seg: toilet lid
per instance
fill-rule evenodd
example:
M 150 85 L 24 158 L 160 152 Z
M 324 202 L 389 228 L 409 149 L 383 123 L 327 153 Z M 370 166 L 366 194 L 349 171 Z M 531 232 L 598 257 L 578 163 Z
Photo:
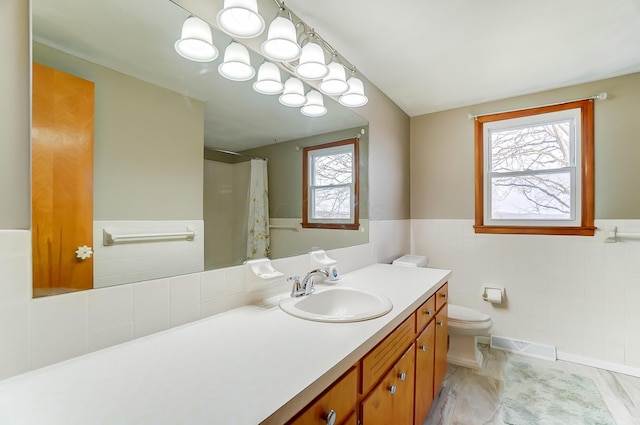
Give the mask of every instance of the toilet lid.
M 456 322 L 487 322 L 491 320 L 490 316 L 473 309 L 457 305 L 449 304 L 448 307 L 448 320 Z

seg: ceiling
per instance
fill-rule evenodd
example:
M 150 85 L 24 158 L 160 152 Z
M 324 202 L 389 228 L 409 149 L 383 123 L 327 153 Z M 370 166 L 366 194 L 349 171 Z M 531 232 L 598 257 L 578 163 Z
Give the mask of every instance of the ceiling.
M 640 71 L 640 0 L 448 0 L 406 0 L 396 3 L 379 0 L 325 0 L 318 2 L 303 0 L 287 0 L 286 5 L 351 62 L 365 76 L 408 114 L 412 116 L 593 81 Z

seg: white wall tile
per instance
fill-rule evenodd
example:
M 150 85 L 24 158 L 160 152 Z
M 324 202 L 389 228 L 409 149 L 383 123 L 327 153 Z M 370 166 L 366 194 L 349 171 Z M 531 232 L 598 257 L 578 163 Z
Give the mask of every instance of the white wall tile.
M 35 369 L 51 365 L 87 353 L 87 333 L 70 337 L 65 337 L 59 335 L 52 339 L 35 341 L 31 349 L 31 368 Z
M 137 319 L 134 322 L 134 338 L 138 338 L 142 337 L 158 332 L 165 330 L 169 328 L 169 312 L 158 314 Z
M 152 281 L 133 284 L 133 305 L 134 321 L 146 317 L 169 312 L 169 279 L 160 279 Z
M 201 308 L 200 304 L 196 304 L 183 308 L 171 311 L 170 318 L 170 326 L 174 327 L 196 321 L 200 319 L 200 312 Z
M 112 326 L 105 327 L 95 330 L 90 330 L 88 334 L 88 351 L 91 352 L 129 341 L 133 339 L 133 321 L 123 323 Z
M 29 332 L 28 301 L 15 301 L 13 302 L 4 302 L 0 303 L 0 348 L 0 352 L 9 351 L 25 350 L 29 348 Z M 0 355 L 0 361 L 2 358 L 0 353 Z
M 0 380 L 2 380 L 17 375 L 28 372 L 31 368 L 30 354 L 31 352 L 30 348 L 21 348 L 15 349 L 12 347 L 7 347 L 0 352 Z
M 133 321 L 133 287 L 130 285 L 120 285 L 107 288 L 97 289 L 92 291 L 88 291 L 88 330 L 91 331 Z
M 17 301 L 27 301 L 32 295 L 30 280 L 31 280 L 31 271 L 30 254 L 20 252 L 12 254 L 13 253 L 0 253 L 0 302 Z M 19 239 L 16 235 L 12 235 L 11 240 Z
M 172 311 L 195 305 L 199 305 L 201 293 L 201 278 L 200 274 L 190 274 L 188 275 L 173 277 L 169 279 L 170 310 Z
M 86 339 L 88 328 L 87 305 L 88 291 L 82 291 L 73 293 L 35 299 L 31 302 L 30 313 L 30 338 L 32 346 L 47 347 L 53 347 L 61 340 L 75 340 L 82 336 Z
M 473 233 L 473 220 L 412 220 L 412 253 L 430 257 L 430 267 L 452 268 L 453 273 L 450 283 L 451 302 L 478 309 L 492 316 L 494 323 L 491 333 L 498 335 L 557 346 L 558 350 L 569 354 L 633 366 L 637 366 L 636 347 L 640 345 L 640 314 L 636 304 L 640 296 L 640 241 L 627 240 L 612 244 L 604 244 L 604 231 L 598 230 L 595 237 L 573 237 L 529 235 L 486 235 Z M 506 287 L 507 304 L 496 307 L 479 301 L 479 288 L 487 283 Z M 598 220 L 595 225 L 602 229 L 617 225 L 619 229 L 640 231 L 640 220 Z
M 202 273 L 200 277 L 201 281 L 201 289 L 200 298 L 203 302 L 220 298 L 224 296 L 226 292 L 226 286 L 225 269 L 217 269 Z

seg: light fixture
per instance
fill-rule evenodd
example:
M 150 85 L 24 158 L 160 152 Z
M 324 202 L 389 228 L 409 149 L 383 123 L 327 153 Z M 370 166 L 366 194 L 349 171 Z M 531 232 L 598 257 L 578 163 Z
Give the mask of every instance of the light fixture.
M 329 70 L 325 62 L 324 51 L 320 44 L 315 42 L 315 34 L 311 32 L 307 43 L 302 48 L 302 52 L 298 64 L 295 69 L 295 74 L 299 77 L 308 80 L 316 80 L 321 79 L 328 74 Z
M 324 77 L 322 82 L 319 85 L 319 90 L 326 95 L 340 95 L 346 92 L 349 87 L 346 81 L 346 73 L 344 68 L 341 64 L 334 60 L 328 65 L 329 73 Z
M 240 38 L 251 38 L 256 37 L 264 32 L 265 24 L 264 20 L 258 12 L 257 0 L 225 0 L 223 9 L 218 12 L 216 20 L 220 28 L 226 33 L 233 37 Z
M 301 108 L 301 113 L 306 116 L 311 117 L 317 117 L 325 115 L 327 113 L 327 109 L 324 105 L 323 97 L 321 93 L 315 90 L 310 90 L 306 96 L 306 102 Z
M 255 91 L 262 94 L 271 95 L 282 93 L 284 85 L 282 85 L 280 72 L 277 66 L 270 62 L 265 62 L 258 68 L 257 80 L 254 82 L 253 87 Z
M 288 18 L 281 16 L 277 16 L 271 23 L 268 31 L 267 40 L 262 43 L 261 48 L 262 53 L 269 59 L 280 62 L 291 62 L 296 60 L 300 57 L 302 49 L 297 41 L 296 29 L 293 23 Z
M 365 105 L 368 101 L 367 97 L 364 93 L 364 87 L 362 82 L 359 78 L 355 77 L 351 77 L 347 82 L 349 87 L 348 91 L 339 97 L 339 103 L 344 106 L 351 107 L 357 107 Z
M 285 83 L 283 93 L 280 95 L 279 100 L 280 103 L 286 106 L 293 107 L 300 107 L 304 105 L 307 100 L 304 94 L 304 87 L 302 82 L 298 79 L 294 77 L 290 77 Z
M 218 70 L 221 75 L 228 79 L 235 81 L 246 81 L 251 79 L 255 74 L 255 70 L 250 64 L 250 60 L 249 53 L 245 46 L 236 42 L 231 42 L 225 50 L 224 57 L 224 62 L 219 65 Z
M 213 44 L 211 30 L 208 24 L 199 18 L 192 16 L 184 21 L 182 28 L 181 38 L 175 42 L 174 47 L 178 54 L 187 59 L 198 62 L 207 62 L 215 60 L 218 56 L 218 51 Z

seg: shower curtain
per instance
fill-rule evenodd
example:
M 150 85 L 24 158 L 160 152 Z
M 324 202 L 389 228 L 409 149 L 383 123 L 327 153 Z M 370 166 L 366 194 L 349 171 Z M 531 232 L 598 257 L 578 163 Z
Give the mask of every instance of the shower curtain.
M 248 218 L 247 259 L 270 258 L 269 214 L 268 197 L 267 161 L 260 159 L 252 159 L 250 165 L 250 181 L 248 209 Z

